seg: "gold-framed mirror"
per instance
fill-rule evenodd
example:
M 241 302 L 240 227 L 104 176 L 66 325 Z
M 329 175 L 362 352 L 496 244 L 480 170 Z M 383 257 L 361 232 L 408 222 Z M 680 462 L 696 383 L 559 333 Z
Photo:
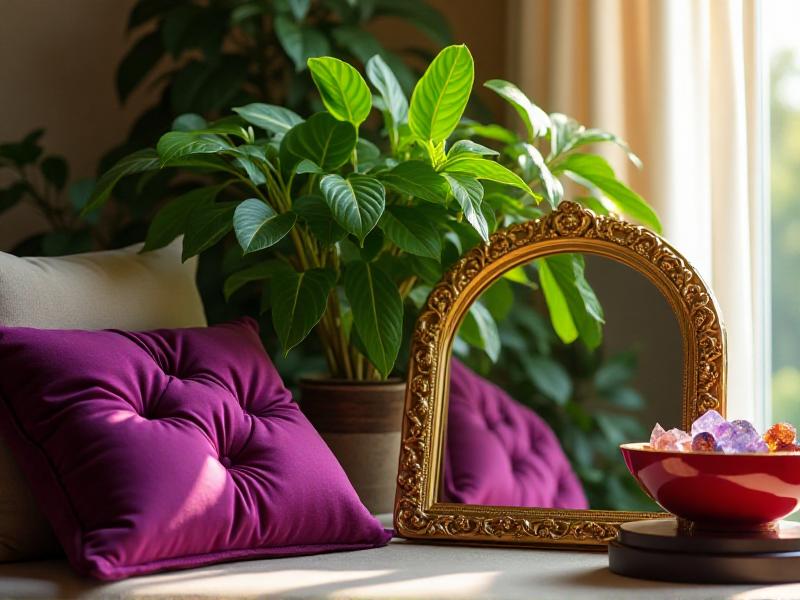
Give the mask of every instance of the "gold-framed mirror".
M 578 257 L 579 263 L 602 260 L 627 268 L 634 277 L 644 278 L 674 317 L 677 344 L 670 350 L 673 364 L 682 365 L 682 372 L 664 368 L 676 383 L 666 399 L 676 398 L 663 418 L 665 426 L 685 428 L 704 411 L 714 408 L 725 415 L 725 331 L 716 302 L 704 281 L 681 254 L 653 231 L 609 216 L 600 216 L 574 202 L 562 202 L 555 211 L 535 220 L 510 226 L 493 234 L 488 243 L 475 247 L 458 260 L 434 287 L 420 313 L 412 336 L 394 518 L 395 530 L 400 537 L 468 543 L 511 544 L 533 546 L 550 545 L 584 547 L 604 545 L 615 536 L 620 522 L 666 516 L 663 512 L 635 510 L 609 510 L 573 501 L 530 506 L 515 500 L 475 504 L 456 496 L 445 480 L 448 412 L 452 367 L 451 353 L 465 318 L 478 298 L 500 279 L 521 266 L 555 255 Z M 667 349 L 659 347 L 651 355 L 657 357 Z M 477 448 L 477 453 L 485 458 L 492 455 Z M 623 460 L 614 446 L 619 465 Z

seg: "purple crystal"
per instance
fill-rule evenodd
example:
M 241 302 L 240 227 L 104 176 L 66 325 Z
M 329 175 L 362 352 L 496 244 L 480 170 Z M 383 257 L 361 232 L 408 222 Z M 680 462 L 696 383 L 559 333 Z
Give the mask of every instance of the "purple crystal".
M 718 429 L 721 426 L 728 423 L 727 422 L 722 415 L 715 410 L 712 409 L 707 411 L 692 423 L 691 430 L 692 437 L 696 436 L 698 433 L 707 432 L 717 437 Z
M 717 443 L 712 433 L 704 431 L 697 434 L 692 438 L 691 449 L 692 451 L 703 452 L 713 452 L 717 451 Z
M 752 424 L 745 420 L 735 420 L 730 422 L 731 428 L 731 434 L 723 440 L 719 440 L 720 444 L 725 452 L 730 453 L 738 453 L 762 451 L 755 448 L 762 448 L 763 441 L 758 432 Z

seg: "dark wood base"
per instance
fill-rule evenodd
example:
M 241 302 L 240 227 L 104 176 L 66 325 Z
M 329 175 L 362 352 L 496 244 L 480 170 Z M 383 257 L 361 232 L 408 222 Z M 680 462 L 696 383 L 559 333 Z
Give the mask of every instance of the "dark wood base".
M 800 523 L 782 522 L 772 531 L 742 533 L 697 531 L 680 525 L 675 519 L 631 522 L 621 525 L 618 539 L 609 545 L 609 567 L 612 572 L 629 577 L 667 581 L 702 583 L 786 583 L 800 581 Z

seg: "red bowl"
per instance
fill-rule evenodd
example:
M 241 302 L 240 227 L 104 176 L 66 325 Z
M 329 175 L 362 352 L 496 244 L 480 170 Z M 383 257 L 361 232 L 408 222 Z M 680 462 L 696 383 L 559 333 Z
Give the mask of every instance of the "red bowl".
M 662 451 L 651 449 L 648 443 L 631 443 L 620 446 L 627 467 L 644 491 L 668 512 L 694 522 L 699 528 L 722 530 L 758 530 L 766 528 L 797 510 L 800 505 L 800 453 L 723 454 L 717 453 Z

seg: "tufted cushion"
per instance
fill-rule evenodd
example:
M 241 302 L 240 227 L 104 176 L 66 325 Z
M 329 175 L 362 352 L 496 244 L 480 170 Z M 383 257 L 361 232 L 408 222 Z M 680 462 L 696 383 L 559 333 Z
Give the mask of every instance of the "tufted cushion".
M 226 560 L 373 547 L 387 543 L 389 536 L 363 506 L 338 463 L 295 404 L 262 347 L 255 322 L 249 319 L 214 327 L 143 332 L 0 328 L 0 426 L 76 571 L 103 579 L 113 579 L 171 568 L 187 568 Z
M 551 428 L 533 411 L 517 402 L 502 390 L 453 359 L 451 369 L 447 430 L 444 491 L 448 501 L 473 504 L 583 509 L 589 507 L 582 487 Z
M 181 240 L 177 239 L 171 244 L 156 251 L 140 254 L 142 244 L 116 250 L 93 252 L 61 257 L 19 257 L 0 252 L 0 326 L 76 329 L 100 329 L 112 327 L 131 329 L 204 326 L 206 322 L 202 303 L 195 285 L 197 257 L 181 263 Z M 0 561 L 40 558 L 59 554 L 58 544 L 47 521 L 38 509 L 18 468 L 6 446 L 0 443 Z

